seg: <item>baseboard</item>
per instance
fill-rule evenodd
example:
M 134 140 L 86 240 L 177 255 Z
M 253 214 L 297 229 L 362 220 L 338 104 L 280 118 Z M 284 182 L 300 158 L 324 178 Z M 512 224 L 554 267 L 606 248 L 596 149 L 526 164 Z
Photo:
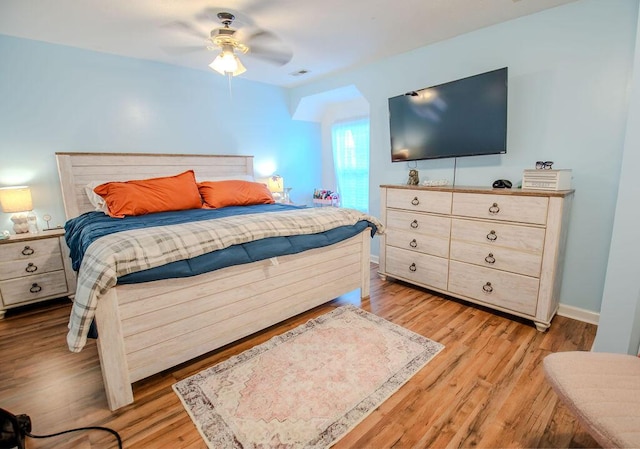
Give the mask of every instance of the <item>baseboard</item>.
M 370 262 L 372 262 L 376 264 L 379 264 L 379 256 L 374 255 L 370 255 Z
M 567 305 L 560 303 L 558 309 L 557 314 L 561 316 L 570 318 L 591 324 L 598 325 L 599 321 L 599 313 L 584 309 L 572 306 Z

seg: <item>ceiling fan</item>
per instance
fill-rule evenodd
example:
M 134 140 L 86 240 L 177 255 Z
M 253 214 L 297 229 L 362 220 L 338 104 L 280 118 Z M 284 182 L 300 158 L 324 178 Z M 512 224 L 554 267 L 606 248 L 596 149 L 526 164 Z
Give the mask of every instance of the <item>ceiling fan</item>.
M 237 54 L 247 54 L 247 56 L 254 57 L 276 65 L 284 65 L 292 59 L 292 53 L 276 35 L 268 31 L 259 29 L 253 26 L 240 29 L 233 28 L 232 25 L 236 17 L 231 12 L 219 12 L 215 14 L 223 26 L 211 30 L 204 46 L 208 50 L 220 52 L 213 62 L 208 66 L 222 75 L 235 76 L 244 73 L 246 69 Z M 184 30 L 201 37 L 200 32 L 186 22 L 173 22 Z M 191 46 L 185 49 L 193 49 Z

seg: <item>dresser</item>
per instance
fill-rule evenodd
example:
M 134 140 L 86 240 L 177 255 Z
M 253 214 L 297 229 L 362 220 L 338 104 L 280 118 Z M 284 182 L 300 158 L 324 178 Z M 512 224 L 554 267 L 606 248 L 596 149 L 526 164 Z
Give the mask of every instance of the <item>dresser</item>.
M 574 190 L 556 191 L 531 191 L 516 189 L 498 189 L 467 187 L 429 187 L 394 185 L 381 185 L 381 215 L 387 231 L 381 237 L 379 273 L 383 279 L 396 279 L 471 302 L 532 320 L 540 332 L 547 329 L 558 308 L 567 228 Z
M 71 268 L 63 229 L 58 229 L 35 234 L 25 234 L 13 235 L 8 239 L 0 240 L 0 319 L 3 318 L 7 309 L 65 296 L 71 296 L 75 291 L 75 274 Z

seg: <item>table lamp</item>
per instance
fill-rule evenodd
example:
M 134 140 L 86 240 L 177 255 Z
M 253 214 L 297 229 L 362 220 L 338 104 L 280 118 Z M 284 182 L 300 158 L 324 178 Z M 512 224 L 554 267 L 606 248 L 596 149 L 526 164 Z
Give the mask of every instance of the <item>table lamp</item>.
M 267 186 L 274 198 L 275 202 L 280 202 L 282 199 L 282 194 L 284 190 L 284 181 L 282 176 L 278 175 L 274 175 L 269 177 L 267 181 Z
M 0 206 L 5 213 L 13 213 L 11 220 L 14 224 L 13 228 L 16 234 L 20 234 L 29 232 L 28 213 L 33 210 L 31 194 L 29 187 L 25 186 L 16 186 L 14 187 L 8 187 L 0 188 Z

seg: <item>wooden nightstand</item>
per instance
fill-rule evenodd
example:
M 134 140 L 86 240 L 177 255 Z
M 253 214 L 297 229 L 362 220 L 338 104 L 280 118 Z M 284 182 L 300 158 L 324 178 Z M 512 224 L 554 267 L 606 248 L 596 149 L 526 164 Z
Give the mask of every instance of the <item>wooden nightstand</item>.
M 37 234 L 25 234 L 13 235 L 8 239 L 0 240 L 0 319 L 3 318 L 7 309 L 74 294 L 76 282 L 75 275 L 71 267 L 63 229 L 49 231 L 44 231 Z

